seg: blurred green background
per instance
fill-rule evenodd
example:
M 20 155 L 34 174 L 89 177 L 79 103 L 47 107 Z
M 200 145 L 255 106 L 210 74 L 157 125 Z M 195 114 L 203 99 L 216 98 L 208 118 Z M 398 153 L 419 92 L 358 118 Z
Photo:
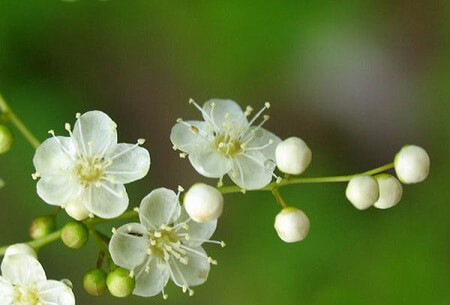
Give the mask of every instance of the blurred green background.
M 199 118 L 200 114 L 186 102 L 191 97 L 202 103 L 211 97 L 228 98 L 259 108 L 266 101 L 273 103 L 267 127 L 283 138 L 293 135 L 303 138 L 313 150 L 313 161 L 305 176 L 345 174 L 367 170 L 389 162 L 403 144 L 417 144 L 426 148 L 432 158 L 432 172 L 424 183 L 405 187 L 403 201 L 393 209 L 357 211 L 345 200 L 343 184 L 304 185 L 286 187 L 282 191 L 288 203 L 303 209 L 311 219 L 311 233 L 303 243 L 289 244 L 281 243 L 273 228 L 274 217 L 279 208 L 269 193 L 251 193 L 226 196 L 226 208 L 214 237 L 229 244 L 225 249 L 207 245 L 207 251 L 220 262 L 211 272 L 207 283 L 197 288 L 194 298 L 189 297 L 171 283 L 168 288 L 169 298 L 164 304 L 437 304 L 450 304 L 449 174 L 450 108 L 450 4 L 445 0 L 393 1 L 226 1 L 82 0 L 70 3 L 53 0 L 0 0 L 0 91 L 18 114 L 41 140 L 51 128 L 62 134 L 65 121 L 74 123 L 74 113 L 97 109 L 105 111 L 119 124 L 119 139 L 127 143 L 144 136 L 152 156 L 152 169 L 146 178 L 128 186 L 132 208 L 153 188 L 163 186 L 174 188 L 179 184 L 187 187 L 202 178 L 170 148 L 169 133 L 176 118 Z M 52 209 L 38 198 L 31 176 L 33 150 L 15 130 L 17 142 L 12 151 L 0 157 L 0 176 L 8 183 L 0 192 L 0 244 L 28 240 L 28 223 L 35 217 Z M 78 251 L 65 249 L 59 241 L 42 250 L 39 256 L 50 278 L 70 278 L 73 282 L 78 304 L 161 304 L 162 297 L 119 300 L 108 296 L 97 298 L 86 295 L 81 286 L 81 278 L 86 270 L 95 266 L 96 254 L 94 243 Z

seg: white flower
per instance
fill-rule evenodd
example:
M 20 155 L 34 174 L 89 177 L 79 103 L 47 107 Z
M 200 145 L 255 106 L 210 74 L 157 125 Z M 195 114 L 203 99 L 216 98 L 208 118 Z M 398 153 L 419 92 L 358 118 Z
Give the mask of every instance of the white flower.
M 203 183 L 197 183 L 192 186 L 185 195 L 183 201 L 185 210 L 194 221 L 201 223 L 212 220 L 217 219 L 222 214 L 223 210 L 223 206 L 224 200 L 222 194 L 214 187 L 207 185 Z
M 47 280 L 46 275 L 40 263 L 32 256 L 25 254 L 17 254 L 6 256 L 1 265 L 2 276 L 0 276 L 0 299 L 2 305 L 75 305 L 75 299 L 72 290 L 63 281 Z
M 22 243 L 18 243 L 10 246 L 6 249 L 4 256 L 6 257 L 11 255 L 22 254 L 26 254 L 31 256 L 37 259 L 37 255 L 35 250 L 31 247 L 26 244 Z
M 388 174 L 380 174 L 375 177 L 378 183 L 380 195 L 378 200 L 374 204 L 375 208 L 384 209 L 390 208 L 396 205 L 400 200 L 402 196 L 403 190 L 401 183 L 394 177 Z
M 175 149 L 183 151 L 182 156 L 188 155 L 192 165 L 201 175 L 212 178 L 222 178 L 227 173 L 235 184 L 244 189 L 259 189 L 270 183 L 273 175 L 276 145 L 281 141 L 278 137 L 261 127 L 270 117 L 266 115 L 263 116 L 263 121 L 256 126 L 251 126 L 260 117 L 264 110 L 270 107 L 269 102 L 248 122 L 247 117 L 251 114 L 252 108 L 248 106 L 245 112 L 232 100 L 213 99 L 206 102 L 201 109 L 192 99 L 190 103 L 194 104 L 202 113 L 204 121 L 184 121 L 179 119 L 177 124 L 173 127 L 170 137 Z
M 70 137 L 55 136 L 53 131 L 49 132 L 54 136 L 43 142 L 36 151 L 33 161 L 37 172 L 34 176 L 35 178 L 42 177 L 37 184 L 38 195 L 48 204 L 64 207 L 69 207 L 68 211 L 75 218 L 79 220 L 87 214 L 96 215 L 103 218 L 112 218 L 121 215 L 128 206 L 128 196 L 124 185 L 142 178 L 147 174 L 150 164 L 150 156 L 147 150 L 138 146 L 144 143 L 143 139 L 138 140 L 138 144 L 117 144 L 117 137 L 116 124 L 105 113 L 98 111 L 91 111 L 81 115 L 77 114 L 77 120 L 72 133 L 70 125 L 66 124 Z
M 201 223 L 197 223 L 191 220 L 179 203 L 179 194 L 165 188 L 160 188 L 153 191 L 142 200 L 139 210 L 140 223 L 131 223 L 114 230 L 109 249 L 114 263 L 121 267 L 131 270 L 131 275 L 135 275 L 136 285 L 133 294 L 145 297 L 153 296 L 162 292 L 163 298 L 167 297 L 163 290 L 170 277 L 173 282 L 191 295 L 193 294 L 192 286 L 200 285 L 206 281 L 210 268 L 210 264 L 218 263 L 207 255 L 201 245 L 205 242 L 217 243 L 224 246 L 223 242 L 209 240 L 216 228 L 217 220 Z
M 346 189 L 346 196 L 351 203 L 358 209 L 362 210 L 366 209 L 370 207 L 378 200 L 379 196 L 379 189 L 377 181 L 371 176 L 360 175 L 352 178 L 349 182 Z
M 401 182 L 407 184 L 417 183 L 421 182 L 426 179 L 429 173 L 430 163 L 430 159 L 426 151 L 422 148 L 418 146 L 414 145 L 406 145 L 398 152 L 396 156 L 394 161 L 396 174 Z
M 309 165 L 311 161 L 312 157 L 312 153 L 310 149 L 305 142 L 301 139 L 297 137 L 291 137 L 286 139 L 277 145 L 275 153 L 276 153 L 276 163 L 278 168 L 283 172 L 289 174 L 298 175 L 304 172 Z
M 294 207 L 285 207 L 278 213 L 276 217 L 274 226 L 276 230 L 279 237 L 284 241 L 288 243 L 298 242 L 306 238 L 309 232 L 310 227 L 310 223 L 309 219 L 306 214 L 302 211 Z

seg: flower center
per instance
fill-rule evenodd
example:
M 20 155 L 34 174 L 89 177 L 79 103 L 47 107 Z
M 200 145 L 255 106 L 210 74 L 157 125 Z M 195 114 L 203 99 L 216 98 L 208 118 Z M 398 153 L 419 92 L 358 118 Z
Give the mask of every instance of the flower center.
M 74 168 L 75 175 L 82 184 L 89 184 L 95 182 L 99 180 L 103 177 L 104 173 L 104 163 L 102 159 L 96 158 L 84 158 L 76 161 L 75 170 Z
M 35 288 L 29 287 L 21 287 L 17 286 L 16 289 L 16 295 L 14 304 L 29 305 L 39 305 L 41 304 L 39 299 L 38 292 Z
M 179 238 L 176 232 L 172 231 L 172 227 L 168 227 L 157 231 L 149 231 L 148 236 L 150 243 L 150 249 L 153 255 L 157 256 L 162 259 L 172 252 L 175 245 L 179 244 Z
M 220 134 L 216 135 L 215 139 L 214 140 L 214 147 L 218 152 L 227 157 L 232 157 L 238 153 L 242 151 L 242 149 L 241 142 L 237 139 L 233 137 L 231 137 L 228 133 L 224 135 Z

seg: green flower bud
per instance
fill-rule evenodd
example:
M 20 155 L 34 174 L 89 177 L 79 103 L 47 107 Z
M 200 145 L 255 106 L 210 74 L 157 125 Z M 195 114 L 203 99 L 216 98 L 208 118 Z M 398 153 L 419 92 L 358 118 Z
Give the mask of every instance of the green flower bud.
M 91 295 L 95 296 L 99 296 L 103 295 L 106 290 L 106 274 L 103 270 L 99 269 L 93 269 L 89 271 L 88 271 L 83 278 L 83 286 L 86 292 Z
M 129 296 L 133 292 L 135 285 L 135 279 L 130 276 L 130 272 L 126 269 L 122 268 L 118 268 L 108 274 L 106 282 L 108 289 L 113 296 L 118 297 L 125 297 Z
M 55 217 L 51 216 L 41 216 L 34 219 L 31 224 L 30 230 L 30 234 L 31 238 L 36 239 L 42 238 L 48 235 L 56 230 L 56 221 Z
M 0 125 L 0 154 L 3 154 L 9 151 L 10 150 L 13 143 L 13 136 L 11 132 L 8 127 L 4 125 Z
M 87 227 L 83 223 L 72 221 L 74 222 L 69 222 L 62 228 L 61 238 L 63 242 L 66 246 L 70 248 L 77 249 L 83 247 L 86 243 L 88 239 L 89 233 Z

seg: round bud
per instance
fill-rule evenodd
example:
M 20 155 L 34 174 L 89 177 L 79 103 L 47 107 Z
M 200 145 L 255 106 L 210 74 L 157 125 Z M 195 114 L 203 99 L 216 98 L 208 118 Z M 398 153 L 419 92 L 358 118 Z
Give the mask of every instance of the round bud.
M 351 179 L 348 184 L 346 190 L 346 197 L 357 209 L 362 210 L 366 209 L 370 207 L 378 200 L 379 196 L 379 190 L 377 181 L 371 176 L 367 176 L 361 175 L 362 176 L 357 176 Z
M 56 221 L 55 217 L 51 216 L 42 216 L 35 218 L 32 222 L 30 228 L 30 234 L 31 238 L 36 239 L 42 238 L 46 236 L 55 231 L 57 227 L 56 225 Z
M 130 276 L 130 272 L 126 269 L 122 268 L 118 268 L 113 271 L 109 273 L 107 277 L 106 282 L 108 289 L 113 296 L 118 297 L 125 297 L 129 296 L 133 292 L 135 285 L 135 279 Z
M 406 145 L 399 151 L 395 157 L 394 164 L 396 173 L 399 179 L 403 183 L 408 184 L 417 183 L 422 181 L 426 179 L 429 173 L 430 163 L 430 159 L 426 151 L 422 148 L 418 146 L 412 145 Z
M 83 278 L 83 286 L 86 292 L 91 295 L 95 296 L 99 296 L 103 295 L 106 290 L 106 274 L 103 270 L 99 269 L 93 269 L 89 271 L 88 271 Z
M 10 130 L 7 126 L 3 125 L 0 125 L 0 154 L 6 153 L 7 152 L 11 149 L 13 142 L 13 136 Z
M 73 249 L 77 249 L 82 247 L 86 244 L 89 235 L 87 227 L 82 223 L 73 221 L 75 222 L 68 222 L 63 228 L 61 234 L 61 238 L 64 244 L 68 247 Z
M 186 211 L 193 220 L 200 223 L 213 220 L 218 218 L 222 214 L 223 208 L 223 204 L 224 200 L 222 194 L 215 188 L 211 186 L 201 183 L 197 183 L 192 186 L 184 196 L 184 206 Z
M 37 255 L 35 250 L 31 247 L 26 244 L 22 243 L 18 243 L 20 244 L 15 244 L 8 247 L 5 252 L 4 256 L 6 257 L 11 255 L 20 254 L 24 254 L 29 255 L 37 259 Z
M 382 174 L 375 176 L 376 181 L 377 180 L 379 188 L 379 198 L 374 204 L 375 207 L 381 209 L 386 209 L 392 207 L 397 204 L 400 200 L 402 196 L 403 190 L 401 183 L 394 177 L 388 174 Z
M 297 137 L 290 137 L 277 145 L 275 153 L 277 167 L 284 173 L 297 175 L 303 173 L 309 165 L 312 159 L 312 153 L 306 143 L 301 139 Z
M 290 243 L 297 242 L 305 239 L 308 234 L 310 227 L 310 222 L 306 214 L 302 211 L 294 207 L 285 207 L 278 213 L 276 217 L 274 226 L 276 230 L 279 237 L 285 242 Z
M 72 202 L 71 202 L 65 206 L 65 210 L 68 215 L 78 221 L 81 221 L 89 217 L 89 212 L 85 207 L 81 199 L 79 199 Z

